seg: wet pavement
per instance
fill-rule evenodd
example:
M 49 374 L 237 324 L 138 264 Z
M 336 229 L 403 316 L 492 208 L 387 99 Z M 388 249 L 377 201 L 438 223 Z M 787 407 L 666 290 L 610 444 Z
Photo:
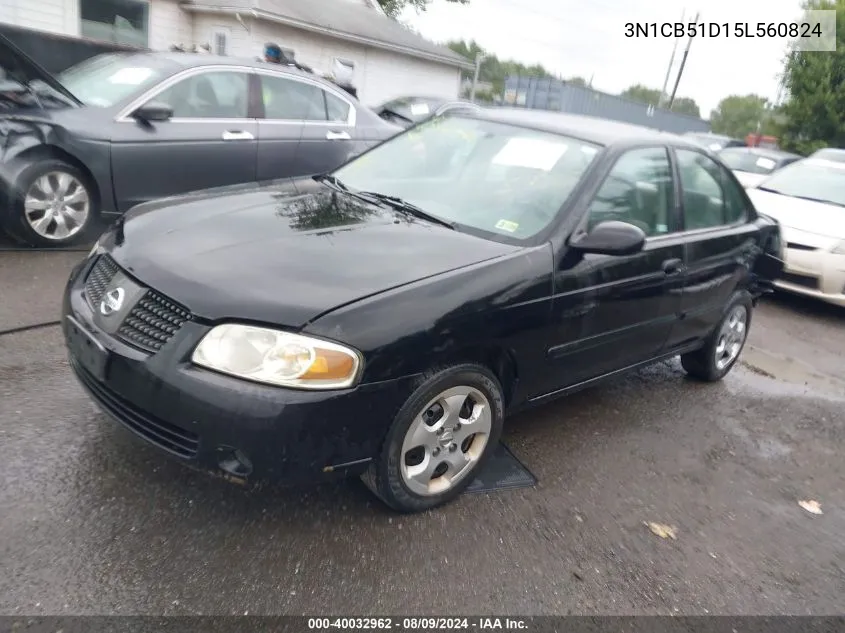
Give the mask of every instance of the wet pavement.
M 765 301 L 756 311 L 744 363 L 720 384 L 704 385 L 687 381 L 675 360 L 515 417 L 508 423 L 505 442 L 540 480 L 535 488 L 467 496 L 435 512 L 410 517 L 391 514 L 356 481 L 299 491 L 275 487 L 248 492 L 169 462 L 99 414 L 70 374 L 57 326 L 0 335 L 0 614 L 315 614 L 327 611 L 342 614 L 654 614 L 841 613 L 845 588 L 844 384 L 845 311 L 788 296 Z M 57 319 L 59 292 L 78 253 L 0 253 L 0 331 Z M 659 539 L 643 522 L 675 526 L 677 539 Z M 815 516 L 798 506 L 798 500 L 819 500 L 824 514 Z

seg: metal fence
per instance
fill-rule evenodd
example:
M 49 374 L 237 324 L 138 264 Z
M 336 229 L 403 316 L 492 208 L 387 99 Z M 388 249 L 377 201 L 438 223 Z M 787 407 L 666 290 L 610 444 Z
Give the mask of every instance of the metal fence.
M 7 24 L 0 24 L 0 33 L 49 72 L 55 74 L 91 57 L 105 52 L 138 50 L 139 49 L 118 44 L 65 36 L 12 26 Z
M 710 126 L 708 122 L 696 117 L 677 113 L 617 96 L 572 84 L 556 79 L 519 76 L 510 76 L 506 78 L 502 105 L 556 111 L 602 118 L 644 126 L 678 134 L 688 132 L 710 132 Z

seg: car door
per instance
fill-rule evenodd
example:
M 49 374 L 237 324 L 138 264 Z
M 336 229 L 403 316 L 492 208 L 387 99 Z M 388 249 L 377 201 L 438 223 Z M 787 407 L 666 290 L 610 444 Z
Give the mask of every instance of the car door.
M 305 174 L 321 173 L 335 169 L 352 157 L 358 150 L 358 138 L 356 132 L 356 110 L 351 101 L 342 96 L 341 92 L 318 88 L 319 93 L 312 97 L 324 104 L 325 115 L 322 119 L 317 116 L 318 110 L 314 109 L 315 117 L 305 122 L 301 142 L 298 148 L 297 160 Z
M 670 336 L 667 348 L 680 348 L 707 335 L 719 321 L 726 302 L 747 275 L 756 249 L 757 227 L 749 221 L 748 202 L 741 186 L 729 171 L 704 153 L 695 149 L 675 148 L 673 152 L 680 183 L 682 216 L 686 271 L 681 307 L 681 316 Z
M 216 67 L 198 70 L 165 83 L 147 93 L 136 103 L 136 107 L 151 102 L 160 102 L 172 107 L 173 115 L 168 121 L 142 122 L 133 118 L 130 111 L 115 122 L 112 137 L 112 170 L 117 209 L 122 212 L 139 203 L 158 198 L 206 188 L 250 182 L 256 179 L 257 124 L 250 107 L 249 91 L 250 71 Z
M 641 252 L 624 256 L 582 254 L 565 246 L 556 257 L 553 307 L 553 336 L 547 353 L 550 363 L 547 390 L 565 388 L 653 358 L 660 353 L 679 311 L 683 268 L 683 243 L 678 239 L 677 193 L 666 146 L 628 148 L 616 160 L 587 206 L 586 213 L 573 237 L 604 221 L 619 220 L 637 224 L 648 236 Z

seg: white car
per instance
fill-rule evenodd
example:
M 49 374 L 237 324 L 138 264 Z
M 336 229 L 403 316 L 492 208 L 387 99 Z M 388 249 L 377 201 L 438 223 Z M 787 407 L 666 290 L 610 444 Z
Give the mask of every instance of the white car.
M 783 240 L 785 244 L 785 270 L 776 285 L 785 290 L 814 297 L 845 308 L 845 163 L 813 158 L 808 158 L 793 163 L 774 173 L 757 186 L 746 190 L 758 212 L 773 217 L 781 224 Z
M 785 166 L 801 159 L 799 155 L 772 149 L 749 147 L 728 147 L 718 152 L 718 156 L 732 171 L 743 186 L 747 188 L 758 185 L 770 175 Z

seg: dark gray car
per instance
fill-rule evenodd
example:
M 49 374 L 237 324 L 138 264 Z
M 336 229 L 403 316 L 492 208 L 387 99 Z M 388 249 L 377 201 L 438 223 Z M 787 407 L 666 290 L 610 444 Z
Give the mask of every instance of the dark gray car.
M 75 240 L 98 215 L 120 215 L 138 203 L 200 189 L 327 172 L 399 131 L 334 84 L 312 74 L 287 67 L 248 60 L 173 52 L 111 53 L 94 57 L 53 77 L 5 39 L 0 38 L 0 163 L 3 167 L 0 226 L 19 241 L 34 245 L 63 245 Z

